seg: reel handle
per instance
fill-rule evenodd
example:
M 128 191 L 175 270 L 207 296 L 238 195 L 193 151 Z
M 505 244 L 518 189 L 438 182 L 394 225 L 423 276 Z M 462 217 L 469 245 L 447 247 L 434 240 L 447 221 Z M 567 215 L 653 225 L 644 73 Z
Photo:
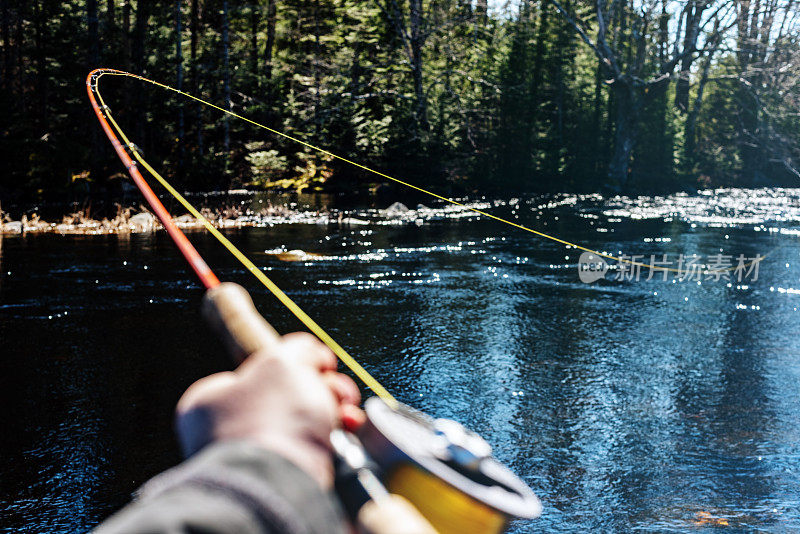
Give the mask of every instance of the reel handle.
M 437 534 L 437 532 L 422 514 L 406 499 L 400 495 L 390 494 L 383 499 L 371 500 L 365 503 L 359 512 L 357 526 L 359 534 Z
M 202 314 L 209 325 L 220 337 L 229 353 L 237 365 L 253 352 L 273 346 L 279 342 L 281 336 L 264 318 L 257 310 L 248 292 L 240 285 L 228 281 L 206 291 L 201 308 Z M 368 500 L 360 507 L 354 520 L 360 534 L 436 534 L 435 530 L 413 505 L 401 497 L 386 493 L 384 497 Z M 355 496 L 340 493 L 339 498 L 345 501 Z M 344 431 L 335 429 L 332 435 Z M 357 438 L 352 437 L 357 443 Z

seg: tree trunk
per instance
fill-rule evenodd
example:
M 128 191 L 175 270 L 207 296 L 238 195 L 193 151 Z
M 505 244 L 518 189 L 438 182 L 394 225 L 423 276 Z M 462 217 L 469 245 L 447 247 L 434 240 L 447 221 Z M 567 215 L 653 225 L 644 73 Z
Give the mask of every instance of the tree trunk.
M 198 91 L 199 83 L 197 79 L 197 68 L 196 64 L 198 47 L 199 31 L 199 0 L 191 0 L 190 7 L 190 57 L 191 61 L 190 68 L 190 73 L 192 80 L 192 89 L 195 93 Z
M 683 155 L 685 172 L 691 172 L 694 168 L 696 157 L 695 151 L 696 147 L 696 123 L 702 104 L 705 87 L 709 79 L 709 74 L 714 54 L 715 54 L 720 43 L 720 38 L 717 33 L 719 28 L 719 19 L 715 20 L 710 46 L 711 47 L 704 60 L 701 71 L 701 77 L 698 84 L 697 91 L 692 107 L 688 114 L 684 129 L 684 150 Z
M 176 0 L 175 4 L 176 60 L 177 73 L 176 74 L 176 89 L 181 92 L 183 88 L 183 77 L 184 73 L 183 68 L 182 31 L 182 23 L 181 0 Z M 184 153 L 185 149 L 184 136 L 184 114 L 183 101 L 181 100 L 178 110 L 178 129 L 177 133 L 178 143 L 178 160 L 177 164 L 179 177 L 183 179 L 184 171 Z
M 638 131 L 638 118 L 640 104 L 634 89 L 628 83 L 618 80 L 613 86 L 616 99 L 616 109 L 615 142 L 614 151 L 609 165 L 608 176 L 614 186 L 623 189 L 628 186 L 629 178 L 630 161 Z
M 106 19 L 107 29 L 106 34 L 110 36 L 114 36 L 116 27 L 116 4 L 115 0 L 107 0 L 106 9 Z
M 96 68 L 100 66 L 99 23 L 97 7 L 97 0 L 87 0 L 86 5 L 89 46 L 89 64 L 91 68 Z
M 556 31 L 555 45 L 553 53 L 549 60 L 549 69 L 554 91 L 553 100 L 555 119 L 555 135 L 550 134 L 547 145 L 545 166 L 548 179 L 554 180 L 558 177 L 561 166 L 561 150 L 564 145 L 564 95 L 565 91 L 564 72 L 568 59 L 571 32 L 566 23 L 562 20 Z M 571 0 L 566 0 L 563 6 L 568 13 L 572 11 L 571 6 Z
M 532 133 L 538 118 L 539 100 L 539 96 L 542 85 L 542 79 L 543 67 L 545 62 L 546 44 L 549 34 L 549 2 L 543 0 L 540 5 L 539 27 L 537 33 L 533 62 L 530 91 L 530 102 L 529 119 Z
M 630 68 L 632 60 L 633 47 L 631 43 L 633 39 L 629 32 L 629 22 L 631 27 L 635 27 L 635 13 L 632 7 L 629 8 L 627 0 L 622 0 L 618 2 L 619 8 L 619 28 L 614 38 L 619 44 L 620 48 L 614 47 L 615 50 L 625 50 L 620 52 L 620 56 L 624 55 L 624 64 Z M 630 15 L 631 21 L 627 20 Z
M 748 87 L 746 83 L 740 83 L 736 93 L 737 110 L 739 118 L 739 150 L 742 163 L 741 172 L 746 184 L 752 183 L 758 172 L 758 155 L 755 135 L 758 124 L 758 108 L 755 95 L 751 93 L 757 89 L 753 86 Z M 758 0 L 751 13 L 749 0 L 743 0 L 737 4 L 739 11 L 737 15 L 737 55 L 739 71 L 746 76 L 750 65 L 754 58 L 753 40 L 755 36 L 753 27 L 757 27 L 759 7 Z
M 757 130 L 759 122 L 759 111 L 756 96 L 752 93 L 755 89 L 742 83 L 738 89 L 736 99 L 738 106 L 740 137 L 739 141 L 743 176 L 746 185 L 752 184 L 757 178 L 759 171 L 759 149 L 757 143 Z
M 122 11 L 122 37 L 123 41 L 124 63 L 127 69 L 131 70 L 132 51 L 130 30 L 131 24 L 131 9 L 130 0 L 124 0 Z
M 47 39 L 44 21 L 45 15 L 42 13 L 43 9 L 40 0 L 33 1 L 34 9 L 34 39 L 35 57 L 37 68 L 36 84 L 39 95 L 39 107 L 41 126 L 46 127 L 49 118 L 48 107 L 49 96 L 48 93 L 49 88 L 46 59 L 44 44 Z
M 145 45 L 149 16 L 149 2 L 143 1 L 137 2 L 136 17 L 132 47 L 132 63 L 135 73 L 144 75 L 145 65 Z M 143 91 L 137 91 L 134 93 L 135 113 L 135 128 L 137 140 L 140 146 L 144 146 L 145 136 L 145 123 L 144 118 L 145 100 Z
M 190 11 L 190 68 L 192 91 L 193 95 L 198 95 L 200 85 L 197 66 L 198 44 L 199 40 L 200 24 L 199 0 L 191 0 Z M 200 103 L 195 101 L 195 116 L 197 140 L 197 152 L 201 157 L 204 151 L 203 147 L 202 110 Z
M 266 41 L 264 56 L 265 74 L 267 82 L 270 82 L 272 78 L 273 62 L 273 50 L 275 45 L 276 11 L 276 4 L 277 0 L 268 0 L 267 30 Z
M 592 148 L 593 162 L 592 169 L 595 174 L 602 168 L 598 165 L 601 160 L 601 146 L 602 138 L 601 134 L 602 100 L 602 76 L 604 68 L 603 63 L 599 61 L 595 73 L 594 96 L 594 100 L 592 122 L 592 129 L 595 134 L 591 136 L 592 142 Z
M 314 53 L 312 61 L 312 71 L 314 82 L 314 114 L 315 138 L 319 138 L 321 131 L 321 122 L 320 118 L 321 102 L 320 96 L 321 92 L 321 79 L 319 66 L 321 61 L 320 30 L 320 19 L 319 0 L 314 0 L 313 19 L 314 17 L 314 38 L 315 42 L 314 49 Z
M 614 135 L 617 111 L 617 103 L 616 92 L 613 87 L 608 91 L 605 127 L 605 137 L 604 135 L 605 143 L 604 147 L 606 153 L 611 152 Z
M 18 95 L 20 106 L 23 116 L 27 113 L 28 105 L 24 89 L 22 83 L 22 78 L 25 72 L 24 65 L 25 59 L 23 53 L 24 38 L 25 34 L 23 21 L 25 14 L 25 8 L 26 4 L 22 3 L 17 11 L 15 27 L 16 68 Z
M 260 6 L 253 4 L 250 9 L 250 40 L 251 64 L 250 69 L 252 74 L 258 79 L 258 34 L 260 23 Z
M 691 56 L 687 56 L 681 60 L 681 67 L 676 81 L 675 94 L 675 103 L 676 109 L 682 113 L 688 112 L 691 68 Z M 684 10 L 686 21 L 687 30 L 684 39 L 684 48 L 688 38 L 689 30 L 693 16 L 692 9 L 695 2 L 691 1 L 686 6 Z
M 554 98 L 556 131 L 555 136 L 551 139 L 548 154 L 550 178 L 556 180 L 561 171 L 561 154 L 564 143 L 564 95 L 565 89 L 563 68 L 563 64 L 560 60 L 556 72 L 556 92 Z
M 424 38 L 422 32 L 422 26 L 423 22 L 422 17 L 422 0 L 410 0 L 410 14 L 411 36 L 410 40 L 412 57 L 412 72 L 416 105 L 415 114 L 416 123 L 419 130 L 426 131 L 428 128 L 426 95 L 425 95 L 423 83 L 423 58 L 422 47 L 424 43 Z
M 88 32 L 88 63 L 90 68 L 94 69 L 100 67 L 99 32 L 99 24 L 97 7 L 97 0 L 87 0 L 86 5 L 86 9 Z M 100 161 L 102 149 L 98 128 L 93 124 L 90 135 L 90 176 L 95 180 L 100 173 Z
M 709 55 L 703 66 L 701 78 L 698 85 L 697 92 L 693 105 L 689 113 L 685 124 L 684 147 L 684 159 L 687 165 L 687 172 L 692 167 L 695 161 L 696 139 L 696 124 L 700 109 L 702 105 L 702 100 L 705 86 L 706 86 L 711 63 L 711 56 Z
M 488 9 L 487 0 L 476 0 L 475 17 L 476 24 L 481 27 L 485 27 L 488 21 Z
M 2 27 L 3 49 L 3 70 L 2 89 L 9 89 L 11 85 L 10 83 L 11 75 L 12 54 L 10 34 L 10 25 L 8 5 L 8 0 L 0 0 L 2 3 Z
M 700 25 L 703 13 L 706 8 L 707 2 L 691 2 L 687 5 L 686 20 L 686 31 L 684 36 L 683 47 L 684 52 L 695 50 L 700 30 Z M 690 53 L 681 60 L 681 67 L 676 86 L 675 101 L 676 106 L 679 111 L 684 112 L 688 111 L 689 101 L 690 77 L 691 67 L 695 59 L 693 54 Z
M 749 39 L 749 18 L 750 0 L 741 0 L 736 3 L 737 9 L 737 33 L 736 54 L 740 67 L 746 67 L 749 63 L 749 48 L 747 42 Z
M 149 14 L 149 3 L 145 1 L 141 1 L 137 3 L 136 17 L 132 47 L 132 64 L 137 73 L 142 74 L 145 69 L 145 42 L 147 34 Z
M 224 104 L 226 111 L 231 109 L 230 71 L 229 66 L 229 31 L 228 0 L 223 0 L 223 7 L 222 31 L 223 49 L 223 64 L 224 96 Z M 226 162 L 228 161 L 230 146 L 230 127 L 229 116 L 226 114 L 223 118 L 223 124 L 224 138 L 223 142 L 225 154 Z

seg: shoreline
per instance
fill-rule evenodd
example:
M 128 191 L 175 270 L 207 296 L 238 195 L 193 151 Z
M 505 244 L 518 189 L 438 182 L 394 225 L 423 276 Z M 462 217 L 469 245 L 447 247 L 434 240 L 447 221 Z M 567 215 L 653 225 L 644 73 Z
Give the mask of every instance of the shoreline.
M 255 211 L 234 206 L 212 210 L 206 207 L 199 212 L 217 228 L 267 227 L 282 224 L 306 224 L 348 226 L 363 226 L 373 224 L 396 224 L 421 223 L 426 220 L 453 214 L 474 216 L 468 209 L 450 206 L 443 209 L 433 209 L 420 205 L 415 209 L 410 209 L 399 202 L 386 209 L 374 210 L 354 216 L 346 211 L 322 209 L 306 210 L 271 205 Z M 24 216 L 19 220 L 12 220 L 0 211 L 0 236 L 22 236 L 31 234 L 86 235 L 110 235 L 153 232 L 164 229 L 156 216 L 143 206 L 134 214 L 134 208 L 119 208 L 116 217 L 97 219 L 87 216 L 85 211 L 79 211 L 62 217 L 61 222 L 47 222 L 34 213 L 30 218 Z M 189 213 L 172 218 L 177 226 L 184 230 L 198 230 L 204 228 L 204 224 Z
M 24 215 L 18 220 L 11 220 L 7 214 L 0 212 L 0 235 L 6 236 L 38 234 L 79 235 L 104 235 L 151 232 L 164 229 L 159 220 L 148 210 L 142 206 L 138 211 L 131 207 L 123 208 L 118 206 L 117 215 L 112 218 L 95 219 L 89 216 L 86 211 L 79 211 L 63 216 L 60 222 L 42 220 L 36 212 L 30 218 Z M 278 218 L 289 219 L 301 213 L 286 208 L 269 206 L 256 213 L 236 208 L 225 208 L 214 210 L 203 208 L 200 213 L 209 220 L 218 228 L 233 228 L 259 225 L 258 221 Z M 189 213 L 172 218 L 181 229 L 202 229 L 204 224 Z

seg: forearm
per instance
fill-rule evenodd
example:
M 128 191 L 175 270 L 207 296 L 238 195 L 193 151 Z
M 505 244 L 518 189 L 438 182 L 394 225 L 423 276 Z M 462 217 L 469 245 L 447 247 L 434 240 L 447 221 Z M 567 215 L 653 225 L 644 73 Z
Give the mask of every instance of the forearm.
M 260 447 L 241 442 L 216 444 L 208 447 L 186 462 L 156 477 L 143 486 L 134 502 L 96 528 L 96 534 L 118 534 L 136 532 L 179 534 L 191 532 L 261 534 L 304 534 L 343 533 L 345 524 L 337 502 L 331 492 L 323 492 L 316 481 L 283 457 Z

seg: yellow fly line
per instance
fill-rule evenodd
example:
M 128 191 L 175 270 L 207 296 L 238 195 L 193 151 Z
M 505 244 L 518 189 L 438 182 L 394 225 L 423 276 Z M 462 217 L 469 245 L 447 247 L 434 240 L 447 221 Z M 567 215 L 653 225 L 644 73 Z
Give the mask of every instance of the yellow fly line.
M 531 228 L 438 194 L 376 170 L 238 114 L 188 93 L 142 76 L 117 70 L 107 69 L 99 72 L 96 78 L 97 88 L 96 92 L 104 113 L 136 160 L 218 240 L 272 293 L 312 332 L 323 341 L 358 378 L 377 395 L 393 405 L 396 401 L 380 383 L 375 379 L 327 333 L 237 248 L 156 171 L 142 156 L 134 144 L 129 140 L 111 114 L 99 91 L 99 78 L 105 75 L 120 76 L 137 79 L 178 94 L 277 135 L 376 175 L 443 201 L 463 208 L 480 215 L 561 244 L 569 248 L 573 248 L 624 264 L 653 270 L 685 274 L 684 269 L 652 265 L 599 251 L 569 241 Z M 736 270 L 736 266 L 719 271 L 704 271 L 708 273 Z M 747 265 L 763 260 L 763 256 Z
M 272 128 L 195 96 L 167 85 L 142 76 L 121 71 L 109 70 L 100 72 L 98 78 L 104 74 L 134 78 L 178 94 L 248 123 L 282 137 L 376 175 L 443 201 L 466 209 L 480 215 L 561 244 L 621 263 L 657 271 L 663 271 L 674 272 L 682 274 L 686 272 L 675 268 L 652 265 L 628 259 L 592 249 L 531 228 L 441 195 L 386 174 L 307 142 L 278 130 Z M 130 147 L 136 158 L 140 158 L 134 147 Z
M 391 406 L 396 406 L 397 402 L 391 394 L 373 377 L 317 323 L 305 312 L 231 242 L 205 217 L 175 189 L 144 159 L 122 130 L 111 114 L 110 110 L 103 100 L 99 88 L 99 78 L 106 74 L 116 74 L 112 72 L 100 72 L 96 79 L 96 93 L 105 115 L 138 162 L 188 211 L 257 279 L 315 335 L 332 350 L 341 361 L 372 391 Z M 138 76 L 128 75 L 133 77 L 145 79 Z

